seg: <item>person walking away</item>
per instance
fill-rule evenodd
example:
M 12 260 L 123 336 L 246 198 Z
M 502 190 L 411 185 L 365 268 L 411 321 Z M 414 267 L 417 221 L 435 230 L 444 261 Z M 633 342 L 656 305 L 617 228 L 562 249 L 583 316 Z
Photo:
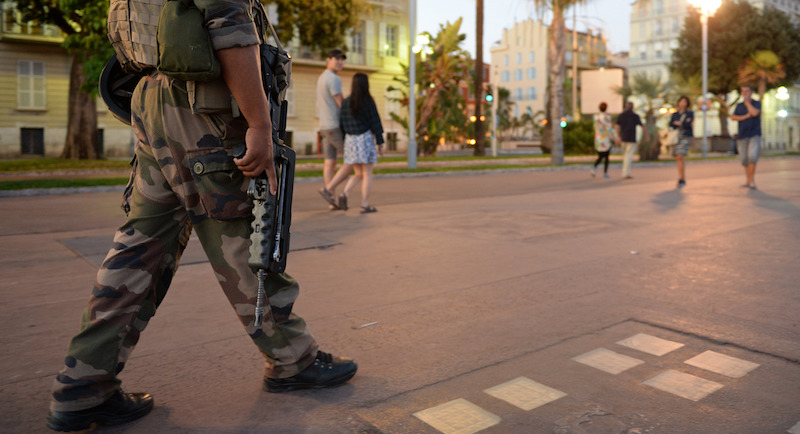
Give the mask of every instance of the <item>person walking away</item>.
M 346 210 L 349 193 L 360 180 L 362 187 L 361 213 L 373 213 L 378 210 L 369 204 L 369 200 L 371 188 L 373 167 L 377 161 L 376 144 L 381 157 L 383 153 L 383 129 L 374 99 L 370 96 L 368 76 L 362 73 L 356 73 L 353 78 L 351 88 L 351 95 L 343 101 L 340 119 L 341 128 L 345 135 L 344 146 L 344 166 L 339 170 L 334 178 L 326 187 L 329 191 L 348 176 L 350 167 L 355 171 L 355 175 L 349 179 L 337 204 L 340 209 Z
M 617 135 L 617 144 L 622 146 L 623 150 L 623 164 L 622 175 L 623 179 L 632 179 L 631 170 L 634 155 L 636 148 L 636 127 L 641 126 L 645 143 L 649 141 L 649 136 L 647 131 L 641 121 L 641 118 L 633 111 L 634 105 L 632 102 L 625 102 L 624 111 L 618 116 L 615 128 Z
M 678 130 L 678 142 L 674 148 L 673 152 L 676 158 L 679 179 L 677 185 L 678 189 L 686 186 L 685 175 L 685 158 L 688 154 L 690 150 L 693 136 L 693 130 L 694 112 L 687 109 L 690 105 L 690 99 L 686 96 L 681 96 L 678 101 L 678 110 L 671 115 L 669 128 Z
M 596 176 L 597 166 L 604 160 L 604 178 L 609 178 L 608 172 L 609 158 L 613 140 L 615 139 L 616 134 L 610 115 L 606 113 L 607 105 L 605 102 L 601 102 L 599 106 L 600 112 L 594 115 L 594 142 L 595 148 L 598 153 L 598 158 L 591 170 L 592 177 Z
M 247 196 L 248 178 L 266 173 L 275 195 L 276 178 L 273 156 L 272 127 L 266 94 L 252 90 L 263 88 L 258 45 L 264 42 L 266 12 L 260 2 L 208 0 L 194 2 L 204 17 L 205 25 L 223 74 L 217 81 L 192 83 L 219 92 L 211 101 L 233 97 L 243 117 L 234 116 L 232 108 L 194 115 L 187 94 L 187 83 L 154 71 L 140 80 L 132 95 L 132 128 L 137 140 L 131 181 L 123 196 L 127 220 L 116 232 L 113 245 L 99 270 L 77 334 L 71 339 L 62 369 L 54 380 L 47 426 L 56 431 L 87 430 L 94 424 L 117 425 L 130 422 L 150 413 L 154 399 L 147 393 L 123 393 L 119 376 L 147 324 L 166 295 L 192 230 L 196 231 L 217 280 L 249 336 L 265 359 L 264 389 L 271 393 L 298 389 L 330 387 L 344 383 L 354 376 L 358 366 L 352 361 L 320 351 L 304 320 L 291 311 L 300 287 L 290 275 L 267 273 L 263 324 L 255 326 L 258 279 L 248 266 L 253 202 Z M 109 34 L 119 36 L 118 24 L 130 28 L 130 19 L 117 13 L 109 22 Z M 155 57 L 139 44 L 129 45 L 129 59 L 139 59 L 136 49 Z M 241 142 L 246 144 L 246 155 L 240 159 L 233 158 L 233 147 Z M 208 327 L 200 321 L 196 327 Z
M 740 87 L 740 93 L 743 99 L 742 103 L 737 104 L 731 119 L 739 122 L 738 131 L 737 148 L 742 164 L 745 168 L 746 182 L 742 187 L 746 187 L 752 189 L 756 189 L 756 185 L 754 180 L 756 169 L 756 164 L 759 158 L 762 140 L 761 133 L 761 125 L 760 118 L 761 102 L 752 99 L 753 87 L 747 85 Z
M 326 186 L 333 178 L 336 171 L 336 165 L 339 153 L 343 153 L 343 134 L 339 126 L 339 117 L 343 99 L 342 84 L 338 74 L 342 69 L 347 56 L 339 49 L 329 50 L 326 61 L 326 70 L 318 77 L 316 92 L 317 115 L 320 121 L 319 127 L 322 138 L 324 157 L 323 173 L 324 187 L 318 192 L 330 205 L 332 210 L 338 208 L 335 199 L 335 190 L 328 190 Z

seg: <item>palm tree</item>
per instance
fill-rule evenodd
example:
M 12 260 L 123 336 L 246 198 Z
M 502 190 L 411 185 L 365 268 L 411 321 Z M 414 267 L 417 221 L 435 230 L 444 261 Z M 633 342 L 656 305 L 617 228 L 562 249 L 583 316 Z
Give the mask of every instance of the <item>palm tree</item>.
M 548 126 L 552 135 L 551 140 L 552 145 L 551 152 L 551 158 L 552 164 L 564 164 L 564 157 L 563 136 L 557 120 L 563 118 L 564 104 L 564 94 L 563 87 L 565 76 L 565 67 L 564 58 L 565 52 L 564 35 L 565 31 L 564 10 L 585 3 L 586 0 L 532 0 L 542 16 L 547 12 L 551 12 L 553 17 L 549 30 L 548 57 L 549 69 L 549 97 L 551 101 L 549 117 L 552 120 Z
M 636 98 L 641 102 L 643 102 L 646 110 L 645 115 L 646 119 L 645 124 L 649 137 L 649 142 L 640 142 L 639 149 L 640 160 L 657 160 L 660 152 L 660 146 L 659 137 L 656 131 L 655 120 L 656 101 L 664 98 L 671 87 L 671 83 L 667 82 L 662 83 L 659 77 L 650 77 L 645 73 L 636 73 L 628 83 L 621 87 L 618 87 L 614 90 L 625 99 Z
M 744 63 L 739 69 L 739 82 L 743 85 L 748 85 L 757 84 L 758 91 L 761 102 L 767 89 L 767 85 L 775 83 L 786 76 L 784 66 L 781 62 L 779 57 L 773 52 L 769 50 L 761 50 L 751 55 L 751 58 Z

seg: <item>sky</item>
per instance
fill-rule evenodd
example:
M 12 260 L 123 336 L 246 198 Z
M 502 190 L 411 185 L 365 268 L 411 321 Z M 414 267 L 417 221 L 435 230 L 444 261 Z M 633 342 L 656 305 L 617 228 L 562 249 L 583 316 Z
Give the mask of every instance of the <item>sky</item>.
M 632 0 L 589 0 L 577 7 L 577 30 L 596 29 L 603 29 L 611 52 L 629 51 L 630 14 Z M 461 31 L 468 36 L 462 46 L 474 56 L 476 47 L 475 28 L 476 9 L 474 0 L 417 0 L 417 34 L 426 31 L 436 35 L 440 24 L 452 22 L 463 16 Z M 536 19 L 540 16 L 533 6 L 533 0 L 484 0 L 484 62 L 491 63 L 490 48 L 494 43 L 502 38 L 502 30 L 513 26 L 517 22 L 530 18 Z M 573 12 L 571 8 L 564 13 L 567 27 L 571 29 Z M 550 18 L 545 16 L 545 24 L 549 24 Z

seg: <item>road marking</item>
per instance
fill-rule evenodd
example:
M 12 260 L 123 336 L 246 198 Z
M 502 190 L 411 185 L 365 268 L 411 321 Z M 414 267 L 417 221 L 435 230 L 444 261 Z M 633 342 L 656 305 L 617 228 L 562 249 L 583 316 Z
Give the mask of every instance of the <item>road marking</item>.
M 724 385 L 688 374 L 672 370 L 668 370 L 642 383 L 666 392 L 674 394 L 693 401 L 697 401 L 720 389 Z
M 600 348 L 571 359 L 578 362 L 615 375 L 645 362 L 638 359 L 617 353 L 604 348 Z
M 471 434 L 498 424 L 501 420 L 501 418 L 479 407 L 464 399 L 457 399 L 441 405 L 417 412 L 412 415 L 436 429 L 446 434 Z
M 791 428 L 787 431 L 790 434 L 800 434 L 800 422 L 799 422 L 796 424 Z
M 568 395 L 567 394 L 524 377 L 518 378 L 488 389 L 484 390 L 484 392 L 499 399 L 503 400 L 523 410 L 528 411 Z
M 668 353 L 684 346 L 684 344 L 659 338 L 654 336 L 649 335 L 642 333 L 641 333 L 617 342 L 617 344 L 656 356 L 662 356 Z
M 759 364 L 729 356 L 709 350 L 684 362 L 687 364 L 726 376 L 733 378 L 738 378 L 742 377 L 750 372 L 760 366 Z

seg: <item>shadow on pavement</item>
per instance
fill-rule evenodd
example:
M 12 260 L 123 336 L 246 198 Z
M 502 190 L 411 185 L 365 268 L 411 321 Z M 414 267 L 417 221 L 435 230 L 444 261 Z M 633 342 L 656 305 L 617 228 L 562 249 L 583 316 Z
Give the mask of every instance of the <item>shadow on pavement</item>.
M 671 211 L 677 209 L 684 201 L 685 197 L 681 189 L 671 189 L 657 194 L 650 202 L 659 207 L 661 211 Z

